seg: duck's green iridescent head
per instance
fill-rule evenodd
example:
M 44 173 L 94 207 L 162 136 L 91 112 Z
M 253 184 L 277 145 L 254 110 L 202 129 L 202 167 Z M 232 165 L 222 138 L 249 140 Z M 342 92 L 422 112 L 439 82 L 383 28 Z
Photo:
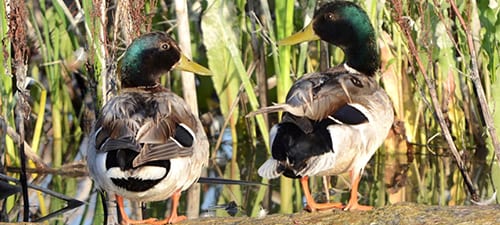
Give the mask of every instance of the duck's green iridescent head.
M 310 24 L 301 31 L 280 41 L 278 44 L 283 45 L 287 45 L 296 44 L 301 42 L 320 39 L 338 46 L 344 50 L 346 57 L 346 63 L 351 67 L 367 75 L 374 75 L 380 66 L 380 59 L 376 39 L 375 32 L 367 14 L 361 7 L 351 2 L 338 1 L 327 3 L 319 8 Z
M 168 34 L 161 32 L 153 32 L 140 36 L 134 40 L 127 49 L 118 66 L 118 72 L 120 77 L 121 83 L 123 87 L 153 86 L 157 83 L 160 76 L 165 73 L 173 69 L 174 67 L 202 75 L 210 75 L 211 71 L 200 65 L 189 60 L 181 53 L 180 49 L 174 40 Z

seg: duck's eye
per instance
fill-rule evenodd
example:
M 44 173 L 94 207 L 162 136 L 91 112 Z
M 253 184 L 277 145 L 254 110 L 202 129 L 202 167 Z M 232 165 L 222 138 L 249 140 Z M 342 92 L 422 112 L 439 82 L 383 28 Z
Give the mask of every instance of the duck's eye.
M 330 20 L 334 20 L 335 19 L 335 15 L 332 13 L 328 13 L 326 16 L 327 19 Z
M 362 88 L 363 86 L 360 80 L 354 77 L 350 77 L 352 78 L 350 79 L 353 84 L 358 87 Z
M 170 45 L 166 43 L 163 43 L 161 46 L 162 49 L 167 50 L 170 48 Z

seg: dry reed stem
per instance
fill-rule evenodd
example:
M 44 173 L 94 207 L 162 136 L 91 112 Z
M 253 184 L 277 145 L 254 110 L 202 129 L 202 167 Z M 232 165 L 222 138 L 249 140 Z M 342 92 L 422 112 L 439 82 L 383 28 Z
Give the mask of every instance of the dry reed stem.
M 471 62 L 472 70 L 471 79 L 476 89 L 477 95 L 481 108 L 486 125 L 488 131 L 490 135 L 497 159 L 500 163 L 500 142 L 494 126 L 494 121 L 489 109 L 484 90 L 479 74 L 479 71 L 477 63 L 477 58 L 472 35 L 457 7 L 455 1 L 451 0 L 448 0 L 464 31 L 466 35 L 467 40 L 467 44 L 471 57 Z
M 5 3 L 11 5 L 11 10 L 8 16 L 9 20 L 9 35 L 14 52 L 13 71 L 16 81 L 15 94 L 17 99 L 15 108 L 16 128 L 21 140 L 18 144 L 18 149 L 20 158 L 21 170 L 20 177 L 23 199 L 23 221 L 29 221 L 29 201 L 26 168 L 26 156 L 24 150 L 25 131 L 24 124 L 27 119 L 31 109 L 28 103 L 29 94 L 26 90 L 25 85 L 27 70 L 27 61 L 28 49 L 26 39 L 26 25 L 24 20 L 27 16 L 25 4 L 23 0 L 14 0 Z
M 453 139 L 446 123 L 443 113 L 440 108 L 440 104 L 438 98 L 434 82 L 429 77 L 422 62 L 420 58 L 415 44 L 412 38 L 410 29 L 409 29 L 408 25 L 404 20 L 402 14 L 402 5 L 401 0 L 391 0 L 395 14 L 396 18 L 395 19 L 402 30 L 407 40 L 409 49 L 412 56 L 414 57 L 419 69 L 424 77 L 426 83 L 428 88 L 434 110 L 436 116 L 442 131 L 444 137 L 447 142 L 454 157 L 457 163 L 457 165 L 464 179 L 464 180 L 472 199 L 475 201 L 479 201 L 479 197 L 475 188 L 468 174 L 464 163 L 460 156 L 458 150 L 453 141 Z M 413 63 L 410 59 L 410 63 L 413 64 Z
M 183 54 L 189 58 L 191 58 L 191 39 L 189 27 L 188 12 L 186 0 L 175 0 L 175 4 L 177 21 L 178 38 L 177 43 L 178 41 L 180 47 L 183 51 Z M 182 79 L 183 95 L 184 99 L 189 106 L 193 113 L 197 116 L 198 112 L 197 95 L 194 74 L 186 71 L 181 72 Z M 198 218 L 199 214 L 200 202 L 200 198 L 201 188 L 199 183 L 195 183 L 188 189 L 187 196 L 187 212 L 186 214 L 189 219 Z

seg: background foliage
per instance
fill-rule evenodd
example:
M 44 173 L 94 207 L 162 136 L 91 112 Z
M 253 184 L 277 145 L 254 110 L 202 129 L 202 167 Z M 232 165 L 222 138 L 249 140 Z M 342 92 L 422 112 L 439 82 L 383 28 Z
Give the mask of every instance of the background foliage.
M 383 1 L 355 0 L 367 11 L 378 33 L 383 63 L 379 80 L 392 99 L 398 121 L 384 145 L 373 158 L 366 170 L 360 189 L 361 201 L 378 207 L 405 200 L 427 204 L 456 205 L 472 204 L 461 174 L 457 168 L 436 116 L 436 109 L 441 112 L 474 186 L 481 199 L 490 199 L 500 182 L 500 173 L 491 137 L 491 127 L 500 129 L 500 92 L 494 90 L 500 87 L 500 31 L 499 6 L 496 0 L 453 2 L 466 23 L 463 27 L 449 0 L 414 1 L 400 0 Z M 7 0 L 0 4 L 1 96 L 0 105 L 2 173 L 19 178 L 20 159 L 19 151 L 22 141 L 28 148 L 28 181 L 87 202 L 79 211 L 61 215 L 54 223 L 88 224 L 102 220 L 102 211 L 95 190 L 86 174 L 84 159 L 88 131 L 103 102 L 116 93 L 119 85 L 115 75 L 116 64 L 124 50 L 134 37 L 152 30 L 166 31 L 176 37 L 176 7 L 171 1 L 149 0 L 106 1 L 102 0 L 47 0 L 33 1 Z M 243 118 L 247 113 L 261 106 L 283 101 L 292 82 L 305 73 L 317 71 L 343 62 L 342 50 L 321 42 L 305 43 L 298 46 L 277 47 L 276 41 L 301 29 L 312 19 L 314 9 L 324 1 L 209 0 L 205 1 L 187 0 L 193 59 L 213 70 L 213 77 L 197 77 L 198 105 L 202 114 L 209 119 L 222 114 L 222 126 L 231 128 L 233 156 L 225 168 L 216 169 L 220 175 L 231 178 L 267 182 L 258 177 L 256 171 L 269 153 L 268 128 L 278 121 L 278 115 L 259 116 L 255 118 Z M 272 187 L 225 187 L 219 201 L 220 205 L 235 200 L 242 214 L 257 216 L 262 206 L 270 212 L 292 213 L 303 209 L 299 182 L 285 178 L 271 181 Z M 64 207 L 64 202 L 30 190 L 30 209 L 32 217 L 39 217 Z M 3 199 L 2 221 L 21 221 L 20 194 Z M 474 74 L 473 61 L 478 67 L 478 80 L 483 86 L 489 110 L 495 125 L 487 124 L 478 97 L 479 90 L 472 80 Z M 347 188 L 344 175 L 329 182 L 327 194 L 332 194 L 331 200 L 345 201 Z M 172 72 L 161 81 L 182 96 L 182 86 L 178 72 Z M 150 204 L 148 214 L 163 216 L 166 203 Z M 213 161 L 222 140 L 214 135 L 211 147 Z M 312 182 L 317 193 L 323 192 L 322 177 Z M 437 106 L 431 99 L 431 91 L 437 92 Z M 467 34 L 472 34 L 473 42 L 467 42 Z M 410 40 L 416 45 L 415 51 L 411 51 Z M 422 62 L 423 68 L 416 64 L 416 58 Z M 11 17 L 18 11 L 23 17 Z M 223 211 L 218 215 L 228 215 Z

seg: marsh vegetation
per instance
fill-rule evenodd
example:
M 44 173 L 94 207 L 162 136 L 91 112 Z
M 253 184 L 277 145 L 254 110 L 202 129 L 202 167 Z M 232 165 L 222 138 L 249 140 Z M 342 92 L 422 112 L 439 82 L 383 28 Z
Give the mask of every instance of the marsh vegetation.
M 387 1 L 357 0 L 369 15 L 376 30 L 382 58 L 380 82 L 392 100 L 397 120 L 386 141 L 367 166 L 360 187 L 360 202 L 378 207 L 406 201 L 429 205 L 470 205 L 476 202 L 498 204 L 500 197 L 495 195 L 500 179 L 498 131 L 500 127 L 500 92 L 495 90 L 500 87 L 500 7 L 497 1 L 469 1 L 435 0 L 421 1 L 391 0 Z M 84 202 L 81 207 L 49 219 L 49 224 L 101 224 L 104 216 L 101 200 L 87 175 L 84 159 L 88 132 L 103 103 L 119 91 L 119 83 L 115 73 L 117 63 L 126 46 L 137 36 L 148 31 L 162 30 L 180 39 L 178 17 L 183 12 L 175 9 L 183 0 L 170 1 L 152 0 L 119 1 L 89 0 L 45 0 L 35 1 L 7 0 L 0 3 L 0 60 L 2 64 L 0 72 L 0 134 L 1 173 Z M 264 208 L 269 213 L 290 213 L 302 211 L 303 199 L 298 181 L 285 178 L 269 181 L 260 178 L 255 171 L 269 155 L 269 129 L 280 117 L 276 114 L 262 115 L 245 119 L 246 114 L 260 107 L 283 101 L 293 81 L 307 73 L 325 69 L 343 62 L 342 50 L 321 42 L 304 43 L 296 46 L 276 46 L 277 41 L 299 30 L 309 23 L 320 1 L 308 0 L 286 1 L 246 0 L 187 0 L 187 11 L 190 35 L 189 43 L 193 60 L 210 68 L 213 77 L 195 77 L 195 83 L 184 82 L 180 73 L 175 71 L 162 78 L 162 83 L 180 95 L 197 92 L 197 96 L 189 101 L 197 107 L 211 140 L 211 170 L 216 176 L 269 183 L 273 186 L 224 186 L 213 207 L 208 210 L 219 216 L 228 216 L 227 208 L 236 209 L 236 216 L 258 216 Z M 36 220 L 67 206 L 66 201 L 30 188 L 26 198 L 19 192 L 1 200 L 1 221 Z M 318 200 L 347 201 L 349 188 L 344 176 L 328 178 L 326 188 L 320 176 L 311 181 Z M 168 204 L 164 202 L 148 203 L 144 212 L 151 216 L 164 217 Z M 183 197 L 180 209 L 199 210 L 199 206 Z M 141 215 L 140 205 L 129 203 L 130 210 Z M 230 148 L 230 156 L 218 152 L 221 147 Z M 201 200 L 208 187 L 201 186 Z M 235 207 L 226 207 L 229 202 L 237 203 Z

